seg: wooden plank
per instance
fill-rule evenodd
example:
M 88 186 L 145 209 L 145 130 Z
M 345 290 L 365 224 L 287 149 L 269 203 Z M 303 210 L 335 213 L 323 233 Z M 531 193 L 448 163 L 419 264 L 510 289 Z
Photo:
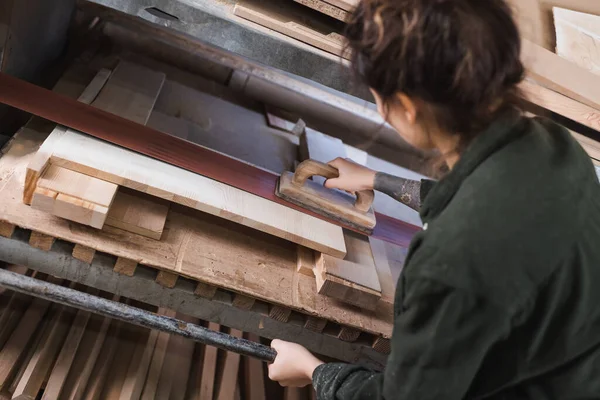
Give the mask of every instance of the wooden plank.
M 70 169 L 95 170 L 98 176 L 119 185 L 143 192 L 230 220 L 335 256 L 342 256 L 346 253 L 341 228 L 330 223 L 281 205 L 207 178 L 96 139 L 72 132 L 67 132 L 52 154 L 52 162 Z M 103 157 L 96 156 L 103 153 Z
M 107 334 L 100 353 L 94 366 L 91 376 L 93 379 L 89 380 L 84 396 L 85 400 L 97 400 L 101 397 L 104 386 L 110 371 L 113 366 L 113 360 L 115 357 L 119 343 L 120 334 L 124 323 L 120 321 L 113 321 L 113 322 Z
M 130 232 L 154 239 L 159 240 L 162 236 L 169 208 L 169 203 L 157 198 L 133 191 L 121 188 L 117 193 L 114 201 L 109 211 L 105 224 L 114 227 Z
M 14 292 L 11 297 L 6 307 L 3 311 L 0 317 L 0 349 L 2 349 L 7 341 L 11 337 L 12 333 L 17 326 L 32 300 L 31 297 L 24 294 Z
M 95 250 L 89 247 L 78 244 L 76 244 L 73 249 L 72 255 L 74 258 L 84 262 L 88 264 L 91 264 L 95 255 Z
M 314 251 L 303 246 L 298 245 L 297 248 L 297 272 L 310 277 L 315 276 L 313 271 L 315 263 L 315 253 Z
M 173 375 L 172 389 L 169 394 L 169 400 L 185 400 L 187 388 L 191 376 L 195 342 L 189 339 L 181 337 L 178 348 L 177 357 L 175 357 L 173 370 L 177 372 Z M 184 315 L 178 315 L 177 318 L 186 322 L 198 325 L 200 320 Z
M 600 16 L 555 7 L 553 10 L 555 25 L 556 39 L 556 53 L 560 56 L 595 74 L 600 75 Z
M 36 248 L 41 249 L 39 250 L 49 251 L 54 243 L 56 238 L 45 234 L 33 231 L 30 236 L 29 245 Z
M 328 264 L 317 261 L 317 267 L 315 271 L 315 275 L 317 287 L 317 292 L 322 295 L 338 299 L 346 303 L 354 305 L 363 309 L 372 311 L 376 310 L 381 293 L 346 280 L 322 272 L 323 269 L 320 266 Z M 357 264 L 346 262 L 342 260 L 332 259 L 332 264 L 347 264 L 342 267 L 350 269 Z
M 128 371 L 137 348 L 136 345 L 141 342 L 145 342 L 149 335 L 149 331 L 147 329 L 133 325 L 126 324 L 122 326 L 118 336 L 115 353 L 111 363 L 111 367 L 107 373 L 106 380 L 101 393 L 101 398 L 110 399 L 119 399 L 123 391 Z
M 195 399 L 198 400 L 212 400 L 213 398 L 215 382 L 215 373 L 217 361 L 217 348 L 210 346 L 205 346 L 204 356 L 202 368 L 202 375 L 200 384 L 200 388 Z M 210 322 L 207 328 L 215 331 L 220 331 L 220 325 Z
M 551 22 L 547 16 L 543 13 L 538 0 L 509 0 L 508 3 L 512 8 L 521 36 L 545 48 L 550 49 L 552 40 L 550 26 Z
M 201 282 L 198 282 L 197 286 L 194 292 L 197 295 L 204 298 L 211 299 L 215 296 L 217 290 L 217 286 L 208 285 Z
M 330 22 L 321 15 L 307 13 L 301 5 L 285 3 L 275 0 L 244 0 L 237 3 L 234 9 L 234 14 L 241 17 L 306 43 L 338 56 L 348 58 L 344 51 L 343 38 L 338 30 L 333 29 Z
M 70 324 L 75 314 L 74 309 L 62 306 L 50 323 L 48 330 L 48 336 L 39 343 L 32 358 L 29 362 L 13 394 L 13 399 L 24 400 L 33 400 L 37 398 L 39 392 L 43 385 L 46 378 L 49 374 L 68 332 Z
M 244 373 L 244 400 L 266 400 L 263 366 L 263 362 L 252 357 L 243 357 Z M 246 334 L 246 338 L 257 343 L 260 343 L 260 338 L 255 334 Z
M 152 330 L 145 341 L 141 341 L 137 343 L 133 358 L 125 377 L 123 386 L 118 400 L 139 400 L 141 395 L 150 366 L 155 346 L 160 332 L 158 331 Z
M 157 391 L 161 374 L 167 353 L 169 342 L 169 334 L 161 331 L 158 335 L 148 370 L 147 377 L 142 392 L 141 400 L 150 400 L 156 398 Z M 174 318 L 176 314 L 174 311 L 166 309 L 160 309 L 159 314 Z
M 223 373 L 220 380 L 217 391 L 216 400 L 235 400 L 235 393 L 237 385 L 237 381 L 240 359 L 240 355 L 237 353 L 227 351 L 225 352 L 224 361 Z M 230 335 L 237 338 L 242 338 L 242 332 L 235 329 L 230 329 L 229 334 Z
M 146 125 L 166 78 L 165 74 L 132 63 L 121 61 L 112 74 L 110 78 L 92 104 L 96 107 L 106 111 L 126 118 L 139 124 Z
M 385 354 L 389 354 L 391 351 L 391 343 L 390 339 L 381 337 L 377 337 L 372 346 L 373 349 L 381 353 Z
M 60 141 L 60 137 L 67 129 L 58 125 L 54 130 L 54 139 L 49 141 L 44 142 L 27 166 L 23 197 L 24 204 L 31 204 L 33 193 L 36 187 L 39 179 L 48 165 L 53 146 Z M 78 101 L 87 104 L 91 104 L 95 99 L 108 80 L 112 72 L 107 69 L 102 69 L 96 75 L 92 81 L 79 96 Z
M 176 274 L 164 271 L 159 271 L 158 276 L 157 274 L 156 282 L 160 284 L 160 285 L 168 288 L 172 288 L 175 287 L 178 277 L 178 275 Z
M 79 310 L 74 319 L 70 330 L 67 336 L 46 384 L 42 400 L 52 400 L 60 398 L 70 369 L 75 359 L 76 354 L 81 342 L 91 316 L 90 312 Z M 89 294 L 97 294 L 98 290 L 90 289 Z
M 55 200 L 53 208 L 53 215 L 96 228 L 100 230 L 103 226 L 107 216 L 109 208 L 107 207 L 59 193 Z
M 110 207 L 117 192 L 118 186 L 112 183 L 88 176 L 75 171 L 65 169 L 54 165 L 50 165 L 46 169 L 38 181 L 38 188 L 46 189 L 100 205 L 106 207 Z
M 527 40 L 523 40 L 522 55 L 522 59 L 528 72 L 528 76 L 548 88 L 596 109 L 600 109 L 600 77 Z
M 328 3 L 347 11 L 351 12 L 358 6 L 359 0 L 324 0 Z
M 397 281 L 403 266 L 404 258 L 406 254 L 406 249 L 393 249 L 391 244 L 388 248 L 388 243 L 376 239 L 370 238 L 370 246 L 372 251 L 377 273 L 381 287 L 381 300 L 390 304 L 394 304 L 395 293 Z M 394 273 L 392 273 L 392 266 L 393 264 Z
M 0 236 L 10 238 L 14 232 L 15 228 L 15 226 L 9 223 L 2 221 L 0 221 Z
M 346 11 L 338 7 L 332 5 L 320 0 L 294 0 L 297 2 L 318 11 L 322 13 L 330 16 L 344 22 L 348 21 L 351 15 Z

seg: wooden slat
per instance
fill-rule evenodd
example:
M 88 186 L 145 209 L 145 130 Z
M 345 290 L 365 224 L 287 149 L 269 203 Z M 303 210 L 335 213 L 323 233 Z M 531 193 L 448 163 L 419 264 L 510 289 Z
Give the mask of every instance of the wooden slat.
M 53 215 L 96 228 L 101 229 L 103 226 L 107 216 L 109 208 L 90 202 L 70 196 L 59 193 L 55 200 L 52 213 Z
M 348 342 L 353 342 L 357 340 L 361 332 L 355 329 L 346 327 L 342 327 L 338 335 L 338 339 Z
M 346 11 L 340 8 L 320 0 L 293 0 L 299 3 L 306 6 L 332 17 L 345 22 L 349 20 L 350 14 Z
M 255 299 L 250 297 L 239 294 L 235 294 L 232 302 L 235 307 L 245 310 L 250 310 L 254 304 L 255 303 Z
M 96 361 L 91 374 L 92 379 L 89 379 L 84 398 L 87 400 L 98 400 L 101 396 L 110 371 L 114 367 L 113 362 L 119 343 L 119 337 L 124 323 L 120 321 L 113 321 L 107 334 L 100 353 Z
M 326 0 L 326 2 L 342 9 L 350 12 L 354 10 L 357 6 L 359 2 L 359 0 Z
M 36 248 L 41 249 L 39 250 L 49 251 L 53 245 L 56 238 L 52 236 L 47 235 L 37 232 L 33 231 L 30 236 L 29 245 Z
M 600 16 L 555 7 L 553 9 L 556 37 L 556 53 L 563 58 L 575 63 L 581 67 L 598 75 L 600 74 Z
M 138 342 L 136 346 L 132 361 L 125 376 L 124 383 L 118 400 L 139 400 L 143 389 L 150 365 L 155 346 L 160 332 L 154 330 L 148 335 L 147 340 Z
M 6 307 L 3 311 L 0 317 L 0 349 L 3 348 L 6 342 L 11 337 L 12 333 L 22 318 L 32 300 L 32 297 L 19 293 L 13 293 Z
M 269 317 L 275 320 L 282 322 L 286 322 L 288 321 L 292 311 L 291 309 L 284 307 L 272 305 L 270 308 L 269 313 Z
M 305 320 L 304 328 L 314 332 L 321 333 L 324 329 L 327 323 L 327 320 L 315 317 L 307 317 L 306 322 Z
M 166 221 L 169 208 L 169 203 L 157 198 L 133 191 L 120 189 L 117 193 L 114 201 L 107 216 L 106 225 L 118 228 L 147 237 L 158 240 L 161 238 Z
M 201 282 L 198 282 L 197 286 L 194 292 L 197 295 L 204 298 L 211 299 L 213 298 L 216 293 L 218 287 L 214 286 L 205 284 Z
M 169 334 L 161 331 L 158 335 L 148 370 L 147 377 L 143 389 L 141 399 L 144 400 L 150 400 L 156 398 L 157 391 L 164 362 L 166 357 L 169 344 Z M 174 318 L 176 314 L 174 311 L 166 309 L 160 309 L 159 314 Z
M 200 389 L 196 395 L 195 400 L 213 399 L 215 380 L 215 374 L 217 359 L 217 348 L 210 346 L 205 347 L 202 369 L 202 375 L 200 385 Z M 220 331 L 220 325 L 210 322 L 207 328 L 216 331 Z
M 216 400 L 235 400 L 235 395 L 240 359 L 240 355 L 237 353 L 225 351 L 223 372 L 217 390 Z M 242 332 L 235 329 L 230 329 L 229 334 L 234 337 L 238 338 L 242 338 Z
M 381 353 L 385 354 L 389 354 L 391 350 L 391 343 L 390 339 L 381 337 L 377 337 L 372 346 L 373 349 Z
M 244 371 L 244 400 L 266 400 L 266 395 L 265 391 L 263 367 L 263 362 L 257 359 L 250 357 L 243 357 Z M 246 334 L 248 340 L 260 343 L 260 338 L 255 334 Z
M 0 236 L 10 238 L 14 232 L 15 228 L 15 226 L 9 223 L 2 221 L 0 221 Z
M 315 263 L 315 253 L 314 251 L 303 246 L 297 246 L 297 272 L 310 277 L 315 276 L 313 271 Z
M 120 274 L 128 276 L 133 276 L 137 267 L 137 261 L 128 259 L 123 257 L 118 257 L 114 267 L 114 271 Z
M 126 324 L 122 326 L 117 339 L 114 356 L 111 362 L 111 367 L 106 376 L 106 380 L 101 393 L 101 398 L 110 399 L 120 399 L 129 369 L 136 351 L 136 344 L 145 341 L 149 335 L 149 331 L 147 329 L 133 325 Z
M 172 288 L 175 287 L 178 277 L 178 275 L 176 274 L 164 271 L 159 271 L 158 276 L 157 274 L 156 282 L 160 284 L 160 285 L 168 288 Z
M 188 386 L 188 382 L 191 376 L 195 342 L 190 339 L 180 337 L 179 340 L 178 351 L 174 360 L 173 370 L 176 371 L 172 379 L 172 389 L 169 393 L 169 400 L 184 400 L 186 395 L 186 390 Z M 192 324 L 199 324 L 199 320 L 185 315 L 178 314 L 176 318 Z
M 335 31 L 327 20 L 322 15 L 307 13 L 301 5 L 285 3 L 275 0 L 244 0 L 237 3 L 234 10 L 234 14 L 241 17 L 306 43 L 338 56 L 347 56 L 344 52 L 343 38 L 339 31 Z
M 594 74 L 527 40 L 523 40 L 522 59 L 527 69 L 528 75 L 530 77 L 544 86 L 596 109 L 600 109 L 600 76 Z
M 74 258 L 84 262 L 88 264 L 91 264 L 95 255 L 95 250 L 89 247 L 78 244 L 76 244 L 73 249 L 72 255 Z

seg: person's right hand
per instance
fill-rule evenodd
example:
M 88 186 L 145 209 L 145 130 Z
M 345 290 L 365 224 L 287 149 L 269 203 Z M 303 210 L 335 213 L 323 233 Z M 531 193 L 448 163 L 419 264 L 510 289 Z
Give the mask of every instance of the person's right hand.
M 335 168 L 339 171 L 339 177 L 330 179 L 325 182 L 324 186 L 328 188 L 338 189 L 353 193 L 365 190 L 372 190 L 374 186 L 374 181 L 376 172 L 368 168 L 356 163 L 349 159 L 337 158 L 327 164 Z

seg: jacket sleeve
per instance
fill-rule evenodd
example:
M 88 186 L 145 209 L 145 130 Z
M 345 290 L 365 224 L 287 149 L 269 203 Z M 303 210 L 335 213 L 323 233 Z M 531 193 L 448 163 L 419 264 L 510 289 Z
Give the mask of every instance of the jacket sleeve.
M 390 353 L 384 373 L 377 373 L 356 365 L 342 364 L 326 364 L 317 368 L 313 375 L 313 381 L 319 400 L 406 399 L 411 400 L 448 399 L 464 399 L 480 366 L 490 347 L 507 335 L 510 325 L 510 320 L 505 312 L 468 292 L 441 284 L 429 279 L 420 279 L 404 284 L 407 291 L 402 305 L 400 314 L 396 315 Z

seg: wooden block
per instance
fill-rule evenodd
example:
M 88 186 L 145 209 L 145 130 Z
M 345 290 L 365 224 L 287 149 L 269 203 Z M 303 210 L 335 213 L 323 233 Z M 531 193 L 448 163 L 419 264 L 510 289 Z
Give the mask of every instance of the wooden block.
M 163 286 L 168 288 L 172 288 L 175 287 L 178 277 L 178 275 L 176 274 L 164 271 L 159 271 L 158 276 L 157 274 L 156 282 Z
M 282 322 L 286 322 L 288 321 L 292 311 L 291 309 L 285 307 L 273 305 L 271 305 L 270 308 L 269 313 L 269 317 L 275 320 Z
M 122 257 L 118 257 L 114 269 L 114 271 L 120 274 L 128 276 L 133 276 L 135 272 L 138 263 L 134 260 L 127 259 Z
M 350 14 L 346 11 L 342 9 L 327 3 L 325 1 L 315 0 L 294 0 L 297 2 L 325 14 L 344 22 L 349 21 Z
M 322 333 L 327 323 L 327 320 L 311 316 L 307 316 L 306 323 L 305 321 L 304 328 L 314 332 L 321 333 Z
M 15 228 L 15 226 L 9 223 L 2 221 L 0 221 L 0 236 L 10 238 L 14 232 Z
M 380 337 L 376 338 L 372 346 L 373 349 L 381 353 L 385 354 L 389 354 L 391 351 L 391 344 L 390 339 L 388 339 L 383 337 Z
M 331 22 L 324 16 L 308 12 L 300 5 L 280 2 L 275 0 L 245 0 L 237 3 L 233 14 L 241 17 L 326 51 L 338 56 L 349 57 L 344 52 L 344 42 L 339 30 L 333 29 Z
M 235 400 L 235 395 L 240 359 L 240 355 L 237 353 L 226 351 L 225 356 L 223 371 L 220 382 L 218 386 L 216 400 Z M 229 333 L 232 337 L 241 338 L 242 336 L 242 331 L 231 329 Z
M 252 357 L 243 357 L 244 371 L 245 378 L 244 381 L 244 400 L 266 400 L 266 397 L 263 368 L 263 362 Z M 258 343 L 260 343 L 260 338 L 255 334 L 246 334 L 248 340 Z
M 118 186 L 112 183 L 54 165 L 50 165 L 44 172 L 38 182 L 36 187 L 49 190 L 102 206 L 109 208 L 113 202 L 118 188 Z
M 79 310 L 74 319 L 69 332 L 67 336 L 49 377 L 43 395 L 42 400 L 52 400 L 60 398 L 64 386 L 70 369 L 73 364 L 74 359 L 89 322 L 91 314 L 90 312 Z M 91 290 L 89 294 L 97 294 L 98 290 Z
M 556 53 L 560 56 L 595 74 L 600 74 L 600 15 L 595 15 L 554 7 L 553 10 L 555 24 L 556 42 Z
M 217 362 L 217 348 L 210 346 L 205 346 L 204 357 L 202 367 L 202 375 L 200 385 L 200 389 L 195 398 L 197 400 L 204 400 L 213 399 L 215 380 L 215 373 Z M 210 322 L 207 328 L 215 331 L 220 331 L 220 325 Z
M 315 255 L 314 251 L 303 246 L 297 246 L 297 272 L 311 277 L 315 276 L 313 271 L 315 264 Z
M 93 260 L 96 250 L 93 249 L 79 244 L 76 244 L 73 249 L 72 255 L 74 258 L 84 262 L 88 264 L 91 264 Z
M 114 202 L 110 208 L 105 224 L 114 227 L 130 232 L 154 239 L 160 240 L 164 229 L 169 209 L 169 203 L 161 199 L 130 190 L 120 189 L 117 193 Z
M 374 311 L 377 307 L 378 302 L 381 296 L 381 292 L 372 290 L 329 274 L 323 274 L 319 272 L 315 273 L 317 288 L 319 294 L 334 298 L 344 302 L 361 308 L 365 310 Z
M 30 246 L 46 251 L 50 250 L 55 240 L 55 238 L 38 232 L 32 231 L 29 242 Z
M 37 187 L 33 193 L 33 196 L 31 202 L 31 207 L 38 210 L 48 213 L 52 214 L 54 210 L 54 205 L 57 197 L 59 193 L 48 189 Z
M 350 342 L 355 342 L 358 338 L 361 332 L 357 330 L 352 328 L 346 327 L 342 327 L 338 335 L 338 338 L 343 341 Z
M 75 313 L 73 309 L 65 307 L 60 307 L 60 311 L 58 311 L 50 323 L 47 337 L 39 343 L 20 380 L 13 394 L 14 399 L 33 400 L 37 398 L 39 392 L 43 385 L 46 378 L 49 374 L 66 336 Z
M 50 305 L 48 301 L 37 298 L 34 299 L 16 328 L 5 345 L 0 352 L 0 391 L 6 389 L 10 379 L 18 367 L 18 361 L 21 355 L 28 347 L 29 343 Z
M 62 135 L 67 129 L 58 125 L 53 132 L 52 139 L 45 141 L 30 161 L 27 167 L 23 196 L 23 203 L 30 205 L 39 179 L 49 165 L 50 156 L 55 145 L 59 142 Z M 105 69 L 99 71 L 91 82 L 81 94 L 77 100 L 88 105 L 94 100 L 107 81 L 112 71 Z
M 208 299 L 212 300 L 217 291 L 217 287 L 200 282 L 198 282 L 197 286 L 194 293 L 198 296 Z
M 594 74 L 527 40 L 523 40 L 522 55 L 522 59 L 527 69 L 528 76 L 544 86 L 596 109 L 600 109 L 600 76 Z
M 105 221 L 108 213 L 109 208 L 70 196 L 62 194 L 59 194 L 56 198 L 54 203 L 53 214 L 59 217 L 63 218 L 99 229 L 103 227 Z
M 235 294 L 233 300 L 232 304 L 236 307 L 245 310 L 250 310 L 254 304 L 256 299 L 239 294 Z

